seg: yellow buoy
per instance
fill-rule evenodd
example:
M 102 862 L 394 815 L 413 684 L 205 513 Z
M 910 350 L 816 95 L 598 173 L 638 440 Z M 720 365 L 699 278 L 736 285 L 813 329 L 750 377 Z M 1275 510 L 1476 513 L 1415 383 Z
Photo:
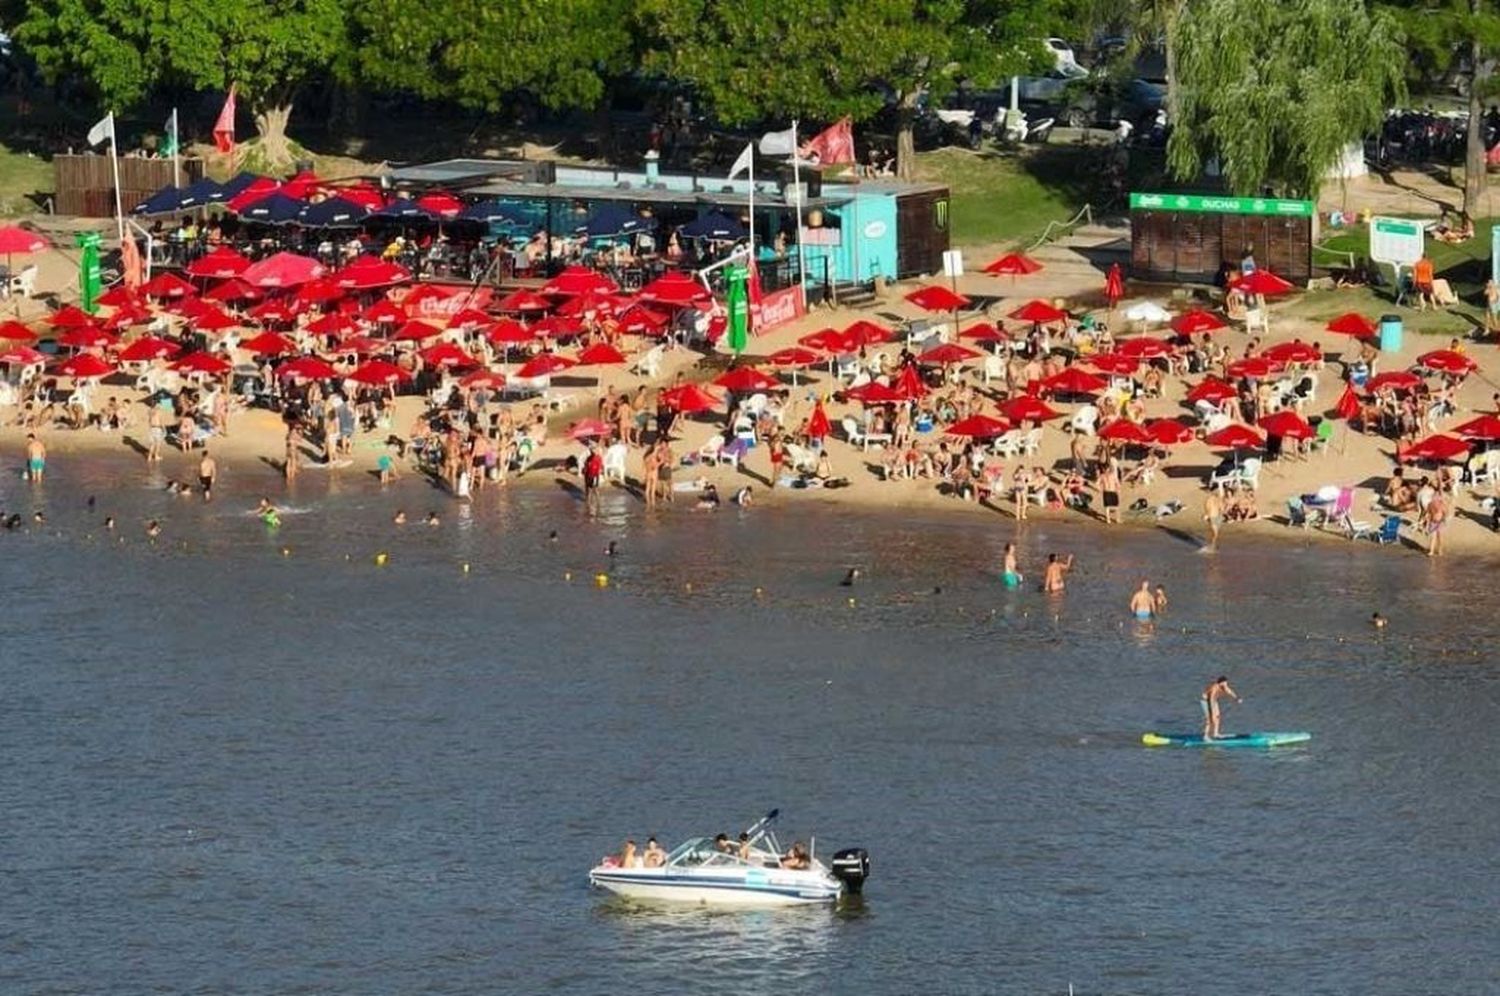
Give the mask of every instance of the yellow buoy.
M 754 594 L 758 597 L 764 594 L 764 589 L 758 585 L 754 590 Z
M 377 566 L 384 566 L 388 560 L 388 554 L 384 552 L 380 552 L 375 555 L 374 561 Z
M 470 565 L 467 561 L 462 564 L 462 572 L 466 574 L 470 573 Z
M 572 573 L 569 571 L 564 573 L 564 579 L 571 582 L 572 577 Z
M 289 548 L 284 547 L 280 550 L 283 557 L 289 557 L 291 552 Z
M 594 576 L 594 582 L 597 587 L 606 587 L 609 583 L 609 578 L 607 574 L 603 573 L 599 573 Z
M 856 604 L 856 599 L 850 596 L 847 600 L 847 605 L 853 608 Z

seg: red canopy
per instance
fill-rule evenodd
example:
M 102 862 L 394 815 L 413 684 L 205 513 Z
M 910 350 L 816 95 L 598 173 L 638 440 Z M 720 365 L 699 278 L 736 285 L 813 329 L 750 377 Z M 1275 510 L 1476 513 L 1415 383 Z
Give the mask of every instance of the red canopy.
M 71 328 L 56 338 L 57 345 L 77 349 L 101 348 L 115 345 L 118 340 L 117 336 L 109 331 L 92 326 Z
M 100 295 L 95 302 L 99 305 L 112 308 L 140 304 L 140 297 L 136 292 L 122 283 L 114 286 Z
M 1492 414 L 1484 414 L 1469 420 L 1454 428 L 1452 432 L 1464 438 L 1488 441 L 1500 440 L 1500 416 Z
M 979 342 L 1001 342 L 1006 341 L 1010 338 L 1005 332 L 989 322 L 981 322 L 973 325 L 959 333 L 959 338 Z
M 289 307 L 284 301 L 275 299 L 265 301 L 251 308 L 247 313 L 250 318 L 263 323 L 292 324 L 296 319 L 296 312 Z
M 331 279 L 325 277 L 308 281 L 300 286 L 295 295 L 295 300 L 305 304 L 325 304 L 329 302 L 338 300 L 346 294 L 345 290 L 337 286 Z
M 1272 360 L 1259 356 L 1246 357 L 1229 364 L 1226 371 L 1229 376 L 1237 378 L 1263 379 L 1270 376 L 1274 369 Z
M 238 327 L 243 323 L 216 307 L 208 307 L 198 311 L 192 316 L 191 321 L 195 329 L 202 331 L 221 331 L 226 329 Z
M 1326 330 L 1333 333 L 1348 335 L 1360 338 L 1367 338 L 1374 335 L 1378 329 L 1377 325 L 1369 319 L 1355 312 L 1348 312 L 1333 319 L 1325 326 Z
M 1027 275 L 1038 272 L 1044 268 L 1041 263 L 1021 253 L 1013 252 L 1004 255 L 983 266 L 983 273 L 995 275 L 1008 275 L 1012 276 Z
M 1263 437 L 1253 429 L 1242 424 L 1234 423 L 1219 430 L 1207 436 L 1205 442 L 1210 446 L 1236 449 L 1263 446 Z
M 633 334 L 657 334 L 662 330 L 668 320 L 667 316 L 644 305 L 637 303 L 620 313 L 616 319 L 622 332 Z
M 843 351 L 846 345 L 842 333 L 832 328 L 826 327 L 798 338 L 798 344 L 808 348 L 830 353 Z
M 930 285 L 910 291 L 904 296 L 907 301 L 916 305 L 924 310 L 932 312 L 953 311 L 970 306 L 971 302 L 969 298 L 941 285 Z
M 1186 397 L 1189 403 L 1205 400 L 1215 404 L 1238 396 L 1238 391 L 1233 385 L 1213 377 L 1205 377 L 1200 383 L 1191 388 Z
M 1000 407 L 1000 412 L 1006 419 L 1017 423 L 1027 421 L 1042 421 L 1057 417 L 1060 413 L 1053 409 L 1044 402 L 1029 395 L 1021 395 L 1004 402 Z
M 522 344 L 530 342 L 537 338 L 537 334 L 515 320 L 509 319 L 500 319 L 484 335 L 492 343 L 501 345 Z
M 321 316 L 307 324 L 304 331 L 316 335 L 346 335 L 352 333 L 357 327 L 355 320 L 348 315 L 335 312 Z
M 1400 460 L 1423 460 L 1437 462 L 1443 462 L 1467 456 L 1470 451 L 1470 443 L 1452 436 L 1441 434 L 1435 434 L 1415 443 L 1399 454 Z
M 13 343 L 0 350 L 0 364 L 27 366 L 46 363 L 48 357 L 39 351 L 28 346 L 17 343 Z
M 1278 344 L 1266 349 L 1263 354 L 1268 359 L 1278 363 L 1287 364 L 1291 363 L 1300 364 L 1319 362 L 1323 357 L 1319 349 L 1307 343 L 1299 341 L 1293 341 Z
M 776 378 L 752 367 L 742 366 L 728 370 L 713 381 L 716 386 L 741 394 L 749 394 L 768 391 L 778 388 L 780 384 Z
M 362 312 L 361 317 L 367 322 L 374 324 L 391 324 L 404 323 L 408 318 L 408 314 L 404 308 L 387 298 L 381 298 Z
M 1155 442 L 1154 437 L 1142 426 L 1127 419 L 1117 418 L 1100 428 L 1097 433 L 1099 438 L 1107 440 L 1132 444 L 1149 445 Z
M 289 197 L 297 199 L 305 199 L 318 192 L 325 182 L 311 171 L 304 170 L 297 173 L 280 187 L 280 192 Z
M 358 183 L 344 187 L 328 188 L 331 194 L 345 200 L 358 205 L 372 212 L 380 210 L 386 203 L 386 199 L 378 189 L 367 183 Z
M 146 336 L 129 343 L 118 355 L 118 359 L 123 362 L 142 362 L 162 358 L 167 358 L 177 355 L 181 348 L 177 343 L 151 336 Z
M 686 413 L 700 412 L 714 409 L 720 404 L 720 400 L 700 384 L 690 383 L 663 390 L 660 394 L 660 403 L 666 408 Z
M 296 351 L 296 346 L 290 339 L 277 333 L 266 331 L 239 343 L 239 347 L 259 356 L 276 356 L 285 355 Z
M 177 371 L 191 374 L 220 375 L 232 369 L 232 364 L 224 358 L 201 351 L 195 351 L 184 355 L 171 364 L 172 368 Z
M 1142 359 L 1149 359 L 1171 355 L 1173 347 L 1164 340 L 1149 336 L 1141 337 L 1122 341 L 1117 344 L 1116 351 L 1119 355 Z
M 159 273 L 141 286 L 141 293 L 147 296 L 159 298 L 178 298 L 194 293 L 194 287 L 185 280 L 175 274 L 168 271 Z
M 1266 269 L 1256 269 L 1249 274 L 1241 277 L 1233 285 L 1244 293 L 1251 295 L 1270 296 L 1285 293 L 1295 289 L 1294 285 Z
M 370 255 L 361 255 L 330 277 L 335 285 L 344 290 L 359 290 L 381 288 L 411 280 L 410 272 L 398 264 Z
M 1086 358 L 1085 362 L 1104 372 L 1123 376 L 1127 376 L 1134 373 L 1139 368 L 1139 361 L 1135 358 L 1115 353 L 1100 353 Z
M 7 340 L 12 342 L 27 343 L 35 342 L 38 338 L 37 334 L 18 320 L 11 319 L 0 323 L 0 340 Z
M 623 303 L 624 299 L 597 292 L 588 292 L 574 296 L 571 296 L 555 309 L 555 314 L 568 317 L 611 316 L 629 305 Z
M 817 352 L 803 347 L 788 347 L 771 354 L 766 360 L 772 366 L 793 368 L 809 366 L 819 362 L 821 358 Z
M 1163 445 L 1176 445 L 1191 441 L 1195 435 L 1192 428 L 1175 419 L 1167 418 L 1160 418 L 1148 422 L 1144 428 L 1147 434 L 1155 443 Z
M 152 321 L 153 313 L 142 306 L 132 304 L 119 307 L 114 312 L 104 323 L 106 329 L 116 329 L 136 324 L 140 324 Z
M 588 267 L 574 265 L 567 267 L 543 286 L 541 290 L 542 294 L 561 296 L 574 296 L 588 294 L 614 294 L 619 290 L 618 285 L 606 275 Z
M 515 372 L 514 376 L 525 379 L 547 376 L 575 365 L 576 361 L 552 352 L 541 352 L 525 363 Z
M 79 353 L 62 361 L 53 368 L 56 374 L 77 379 L 91 379 L 103 377 L 116 372 L 116 367 L 91 353 Z
M 1008 317 L 1016 321 L 1047 324 L 1065 321 L 1068 317 L 1066 312 L 1044 301 L 1038 300 L 1032 300 L 1011 312 Z
M 441 330 L 425 322 L 414 320 L 408 320 L 388 338 L 397 341 L 421 342 L 435 337 L 441 334 Z
M 452 218 L 462 211 L 464 207 L 463 202 L 449 192 L 435 191 L 419 196 L 416 201 L 417 206 L 444 218 Z
M 499 300 L 493 307 L 500 312 L 513 312 L 548 311 L 552 306 L 552 302 L 546 298 L 534 292 L 525 289 L 512 292 Z
M 641 290 L 639 297 L 644 300 L 655 302 L 670 306 L 683 306 L 708 299 L 710 295 L 698 281 L 688 274 L 678 271 L 671 271 L 649 283 Z
M 1373 376 L 1365 385 L 1365 389 L 1370 392 L 1390 388 L 1398 390 L 1411 390 L 1421 385 L 1422 378 L 1408 371 L 1390 371 Z
M 1000 435 L 1009 430 L 1010 426 L 1007 422 L 984 414 L 976 414 L 956 421 L 944 431 L 948 435 L 978 438 L 991 438 Z
M 410 379 L 410 375 L 392 362 L 380 360 L 369 360 L 359 365 L 348 377 L 357 383 L 379 386 L 391 385 L 397 382 Z
M 580 351 L 576 359 L 577 364 L 581 366 L 610 365 L 625 364 L 628 358 L 617 348 L 607 343 L 599 342 L 586 347 Z
M 843 341 L 854 347 L 889 342 L 893 339 L 895 334 L 893 330 L 882 325 L 866 319 L 859 319 L 852 323 L 843 330 L 842 337 Z
M 238 214 L 257 201 L 267 196 L 281 186 L 281 182 L 273 178 L 261 176 L 256 178 L 240 192 L 225 202 L 225 206 L 231 211 Z
M 1296 439 L 1308 439 L 1316 436 L 1316 430 L 1298 413 L 1289 409 L 1283 409 L 1260 419 L 1257 424 L 1270 435 Z
M 1440 349 L 1423 354 L 1417 358 L 1417 365 L 1426 369 L 1449 373 L 1466 373 L 1478 368 L 1473 360 L 1459 352 L 1449 349 Z
M 579 441 L 588 439 L 608 437 L 614 433 L 614 427 L 607 423 L 596 418 L 586 418 L 575 422 L 570 426 L 567 432 L 568 438 Z
M 983 355 L 976 350 L 954 343 L 942 343 L 921 353 L 917 358 L 918 363 L 946 365 L 967 361 Z
M 485 369 L 479 369 L 467 374 L 459 381 L 460 385 L 466 388 L 477 388 L 498 389 L 504 386 L 506 382 L 504 375 L 498 372 Z
M 1070 366 L 1043 380 L 1041 385 L 1047 390 L 1056 394 L 1081 395 L 1095 394 L 1106 389 L 1109 385 L 1104 379 L 1075 366 Z
M 1228 327 L 1228 323 L 1215 313 L 1200 309 L 1192 309 L 1173 318 L 1169 323 L 1171 328 L 1180 334 L 1200 334 L 1220 330 Z
M 253 263 L 240 274 L 240 278 L 249 284 L 259 287 L 294 287 L 324 275 L 326 268 L 315 259 L 287 252 L 279 252 L 263 260 Z
M 235 277 L 242 273 L 251 264 L 248 259 L 230 246 L 221 245 L 188 264 L 185 270 L 189 275 L 196 278 L 223 279 Z
M 896 403 L 908 400 L 908 395 L 887 384 L 873 381 L 851 388 L 845 392 L 845 397 L 867 405 Z
M 55 328 L 70 328 L 95 324 L 95 318 L 74 305 L 66 305 L 51 314 L 46 320 L 47 324 Z
M 477 365 L 477 361 L 456 344 L 451 342 L 440 342 L 419 351 L 419 355 L 426 364 L 437 367 L 465 367 Z
M 231 303 L 250 300 L 258 300 L 263 296 L 261 291 L 237 278 L 230 278 L 210 290 L 203 295 L 204 299 L 224 303 Z
M 564 316 L 552 315 L 543 318 L 533 323 L 530 329 L 534 335 L 563 339 L 579 335 L 583 330 L 582 321 Z
M 0 253 L 5 255 L 34 253 L 48 248 L 49 243 L 46 238 L 34 232 L 13 225 L 0 227 Z
M 303 356 L 283 364 L 277 371 L 277 375 L 283 377 L 293 377 L 309 380 L 325 380 L 335 378 L 338 374 L 334 367 L 326 361 L 317 357 L 309 356 Z

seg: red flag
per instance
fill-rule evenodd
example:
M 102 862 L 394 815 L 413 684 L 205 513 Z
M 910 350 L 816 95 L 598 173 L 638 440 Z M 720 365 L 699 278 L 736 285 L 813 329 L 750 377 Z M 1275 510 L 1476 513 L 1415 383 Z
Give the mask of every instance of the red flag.
M 226 100 L 216 121 L 213 131 L 214 141 L 219 152 L 227 155 L 232 154 L 235 146 L 235 128 L 236 98 L 235 84 L 231 84 Z
M 1334 410 L 1335 417 L 1348 420 L 1359 414 L 1361 407 L 1361 403 L 1352 385 L 1347 385 L 1336 404 Z
M 852 164 L 856 162 L 851 118 L 846 116 L 805 143 L 799 153 L 805 159 L 816 156 L 818 164 L 822 166 L 837 164 Z

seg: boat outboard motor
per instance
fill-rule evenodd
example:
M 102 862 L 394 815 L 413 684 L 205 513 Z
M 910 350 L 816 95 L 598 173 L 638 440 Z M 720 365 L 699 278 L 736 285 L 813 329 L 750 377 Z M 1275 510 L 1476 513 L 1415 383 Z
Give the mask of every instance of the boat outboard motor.
M 863 883 L 870 873 L 870 862 L 868 852 L 863 848 L 850 848 L 836 852 L 831 862 L 830 869 L 832 875 L 842 881 L 851 894 L 861 894 Z

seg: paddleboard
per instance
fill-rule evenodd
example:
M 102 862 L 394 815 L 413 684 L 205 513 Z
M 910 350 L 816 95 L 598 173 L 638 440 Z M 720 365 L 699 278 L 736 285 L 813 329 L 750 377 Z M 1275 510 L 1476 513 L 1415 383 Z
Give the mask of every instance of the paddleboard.
M 1306 742 L 1312 738 L 1311 733 L 1296 731 L 1283 732 L 1273 731 L 1262 731 L 1225 735 L 1212 739 L 1205 739 L 1201 734 L 1148 732 L 1142 736 L 1142 743 L 1148 746 L 1179 746 L 1183 747 L 1266 748 Z

